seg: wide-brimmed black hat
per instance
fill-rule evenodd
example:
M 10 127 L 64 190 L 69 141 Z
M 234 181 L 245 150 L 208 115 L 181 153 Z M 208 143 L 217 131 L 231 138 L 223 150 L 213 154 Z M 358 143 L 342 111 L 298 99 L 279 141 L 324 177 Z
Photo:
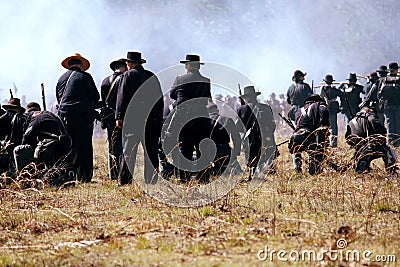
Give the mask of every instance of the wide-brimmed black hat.
M 74 54 L 64 59 L 61 63 L 61 64 L 64 68 L 69 69 L 69 62 L 72 60 L 79 60 L 81 63 L 82 61 L 82 71 L 86 71 L 90 66 L 90 62 L 85 58 L 78 53 L 74 53 Z
M 21 105 L 20 99 L 18 98 L 11 98 L 8 102 L 8 104 L 3 105 L 3 107 L 5 110 L 12 109 L 21 109 L 23 113 L 24 111 L 25 113 L 25 107 L 24 109 Z
M 145 63 L 146 63 L 146 60 L 141 58 L 143 57 L 142 56 L 140 52 L 129 51 L 128 50 L 127 55 L 126 61 L 140 64 Z
M 305 99 L 304 102 L 304 103 L 309 102 L 325 102 L 324 98 L 323 98 L 318 94 L 312 94 L 312 95 Z
M 377 71 L 376 69 L 376 72 L 381 73 L 387 73 L 387 66 L 385 65 L 381 65 Z
M 196 63 L 196 62 L 202 65 L 204 65 L 204 63 L 202 62 L 200 62 L 200 57 L 199 55 L 187 54 L 185 60 L 181 60 L 180 63 L 184 64 L 189 63 L 191 62 Z
M 36 102 L 31 102 L 27 104 L 26 112 L 27 110 L 27 112 L 36 111 L 40 111 L 41 109 L 40 104 L 39 104 Z
M 123 58 L 122 58 L 115 60 L 110 63 L 110 67 L 114 72 L 117 68 L 117 67 L 122 65 L 126 65 L 126 63 L 127 59 Z
M 346 80 L 353 81 L 357 81 L 357 78 L 356 73 L 350 73 L 349 76 L 350 77 Z
M 303 77 L 307 75 L 307 72 L 304 72 L 304 73 L 300 70 L 295 70 L 294 74 L 292 78 L 292 80 L 295 80 L 301 78 L 299 77 Z
M 334 80 L 335 81 L 332 75 L 331 74 L 327 74 L 323 80 L 324 81 L 327 83 L 331 84 Z
M 254 95 L 257 96 L 261 94 L 261 92 L 256 92 L 254 86 L 247 86 L 245 87 L 244 87 L 243 91 L 243 95 L 240 96 L 242 97 Z
M 389 64 L 389 71 L 393 71 L 399 69 L 399 67 L 398 63 L 394 62 L 393 62 Z

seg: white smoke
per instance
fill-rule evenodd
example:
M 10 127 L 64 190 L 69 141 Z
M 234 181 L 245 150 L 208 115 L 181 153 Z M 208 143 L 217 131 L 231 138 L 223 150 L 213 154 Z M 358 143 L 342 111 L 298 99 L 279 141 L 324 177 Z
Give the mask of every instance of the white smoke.
M 54 98 L 55 85 L 60 75 L 65 71 L 60 64 L 64 58 L 75 52 L 79 52 L 91 62 L 90 71 L 99 87 L 103 78 L 110 74 L 109 63 L 114 59 L 125 56 L 127 51 L 141 51 L 147 62 L 145 67 L 155 72 L 176 64 L 188 53 L 196 53 L 201 55 L 202 60 L 228 65 L 249 77 L 266 96 L 272 92 L 286 92 L 295 68 L 308 72 L 307 82 L 319 83 L 327 73 L 333 74 L 336 80 L 344 80 L 350 72 L 366 74 L 376 69 L 379 65 L 398 60 L 399 38 L 396 33 L 396 11 L 400 6 L 400 2 L 393 0 L 382 1 L 342 0 L 316 1 L 307 0 L 295 1 L 266 1 L 166 0 L 141 1 L 119 0 L 86 1 L 82 0 L 55 1 L 49 0 L 0 1 L 0 61 L 0 98 L 9 98 L 8 90 L 15 83 L 18 89 L 17 97 L 26 94 L 28 101 L 40 101 L 40 83 L 44 82 L 48 101 Z

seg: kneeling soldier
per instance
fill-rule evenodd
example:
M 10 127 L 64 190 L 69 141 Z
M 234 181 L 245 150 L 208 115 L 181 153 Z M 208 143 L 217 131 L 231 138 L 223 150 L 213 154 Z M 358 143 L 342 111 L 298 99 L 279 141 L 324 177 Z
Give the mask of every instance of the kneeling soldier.
M 67 135 L 61 120 L 53 113 L 46 111 L 40 111 L 40 106 L 38 110 L 30 112 L 27 120 L 28 126 L 23 136 L 22 143 L 14 149 L 15 161 L 16 167 L 18 172 L 30 163 L 32 162 L 39 163 L 43 163 L 48 167 L 55 163 L 58 159 L 67 154 L 68 150 L 71 145 L 71 138 Z
M 329 112 L 326 105 L 325 100 L 315 93 L 305 100 L 305 105 L 297 111 L 295 115 L 296 121 L 296 126 L 295 131 L 290 140 L 289 145 L 289 149 L 290 153 L 294 154 L 294 160 L 296 171 L 300 173 L 302 171 L 301 164 L 302 161 L 300 152 L 307 151 L 309 158 L 309 167 L 308 171 L 310 175 L 319 174 L 322 170 L 321 165 L 324 159 L 324 154 L 329 134 Z
M 397 157 L 393 149 L 390 148 L 386 143 L 386 128 L 379 122 L 376 110 L 372 107 L 364 106 L 348 124 L 346 133 L 345 135 L 347 143 L 355 149 L 355 152 L 353 157 L 354 163 L 354 168 L 356 172 L 361 173 L 370 170 L 370 165 L 371 161 L 378 158 L 382 158 L 384 162 L 387 173 L 394 173 L 397 169 L 395 165 Z

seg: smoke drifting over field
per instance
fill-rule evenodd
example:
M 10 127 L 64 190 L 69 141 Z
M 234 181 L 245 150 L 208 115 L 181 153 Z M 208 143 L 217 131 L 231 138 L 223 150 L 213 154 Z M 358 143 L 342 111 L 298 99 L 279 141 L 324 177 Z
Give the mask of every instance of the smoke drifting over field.
M 399 60 L 400 38 L 397 33 L 398 24 L 396 12 L 400 7 L 400 2 L 393 0 L 382 1 L 344 0 L 316 1 L 307 0 L 289 1 L 241 1 L 225 0 L 173 1 L 161 0 L 145 1 L 115 0 L 91 1 L 73 0 L 63 1 L 38 0 L 34 1 L 1 1 L 0 56 L 1 63 L 0 76 L 0 98 L 8 98 L 8 88 L 12 88 L 14 81 L 18 88 L 18 97 L 25 93 L 29 100 L 40 100 L 40 83 L 44 82 L 48 99 L 54 97 L 54 89 L 58 78 L 64 71 L 60 64 L 62 59 L 77 51 L 91 61 L 90 71 L 98 86 L 104 77 L 110 74 L 109 63 L 113 59 L 125 56 L 128 50 L 141 51 L 147 62 L 145 67 L 155 72 L 178 63 L 188 53 L 199 53 L 203 60 L 225 64 L 247 75 L 266 96 L 273 91 L 286 92 L 295 69 L 300 69 L 308 72 L 307 81 L 321 82 L 326 73 L 332 73 L 338 81 L 346 79 L 350 71 L 365 75 L 380 65 Z

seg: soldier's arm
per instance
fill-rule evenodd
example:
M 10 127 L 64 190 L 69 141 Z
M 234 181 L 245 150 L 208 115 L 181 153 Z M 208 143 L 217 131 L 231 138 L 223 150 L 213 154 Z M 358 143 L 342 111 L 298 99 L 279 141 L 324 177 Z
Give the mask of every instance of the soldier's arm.
M 177 100 L 177 96 L 178 84 L 178 77 L 176 77 L 173 84 L 171 88 L 170 95 L 171 99 Z

